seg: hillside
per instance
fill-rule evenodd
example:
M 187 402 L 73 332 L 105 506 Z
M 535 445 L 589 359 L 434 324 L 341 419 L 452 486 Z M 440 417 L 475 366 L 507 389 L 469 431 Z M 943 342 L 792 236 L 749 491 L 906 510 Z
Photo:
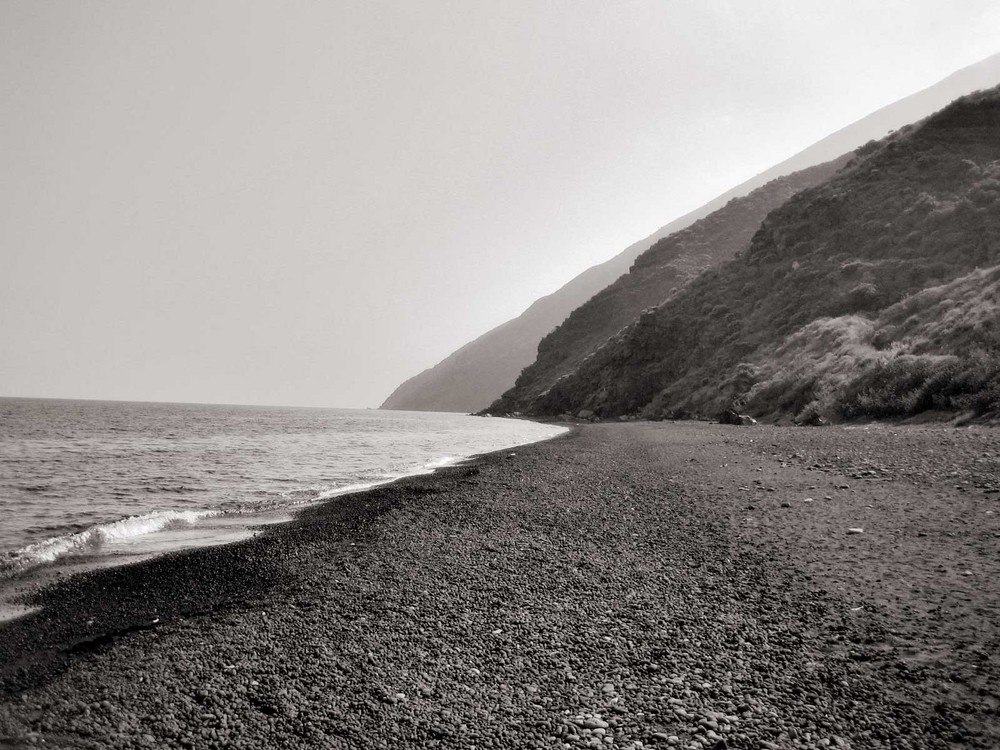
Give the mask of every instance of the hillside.
M 513 384 L 521 370 L 534 360 L 539 340 L 556 326 L 574 309 L 626 272 L 636 256 L 659 238 L 682 228 L 711 211 L 722 197 L 662 228 L 649 237 L 632 245 L 610 260 L 586 270 L 555 292 L 536 301 L 521 315 L 493 329 L 465 345 L 436 365 L 409 379 L 396 388 L 379 408 L 386 409 L 472 412 L 481 409 L 498 397 Z
M 645 313 L 544 393 L 508 398 L 492 408 L 550 414 L 588 409 L 605 418 L 633 413 L 655 418 L 691 413 L 712 414 L 733 406 L 760 417 L 843 417 L 906 415 L 929 409 L 990 411 L 1000 407 L 1000 343 L 997 283 L 1000 261 L 1000 88 L 960 99 L 928 119 L 860 149 L 858 158 L 825 184 L 801 192 L 769 214 L 745 250 L 732 261 L 704 273 L 664 304 Z
M 535 362 L 522 372 L 514 386 L 494 408 L 506 411 L 505 404 L 529 400 L 551 387 L 558 379 L 573 371 L 594 349 L 635 319 L 643 309 L 660 304 L 669 299 L 706 269 L 730 259 L 748 243 L 766 215 L 801 190 L 817 185 L 829 178 L 849 160 L 845 157 L 773 180 L 744 197 L 731 199 L 726 205 L 688 227 L 660 240 L 638 257 L 629 271 L 571 313 L 564 322 L 540 341 Z
M 722 211 L 740 199 L 730 197 L 744 187 L 740 186 L 696 210 L 672 222 L 613 258 L 582 273 L 557 291 L 536 301 L 522 315 L 497 327 L 462 347 L 437 365 L 404 382 L 380 405 L 382 409 L 473 412 L 482 409 L 512 386 L 520 373 L 535 360 L 540 341 L 580 306 L 627 273 L 639 255 L 657 243 L 717 210 Z M 778 197 L 790 195 L 794 187 L 818 183 L 831 167 L 823 164 L 815 173 L 797 175 L 787 180 L 779 180 L 748 204 L 739 204 L 741 212 L 766 204 L 768 210 L 780 204 Z M 692 269 L 700 270 L 710 263 L 729 257 L 731 253 L 711 251 L 692 245 L 690 258 L 681 254 L 674 260 L 675 267 L 687 267 L 686 276 L 690 276 Z M 655 292 L 648 302 L 637 309 L 662 301 L 666 293 Z M 634 317 L 619 315 L 620 324 L 608 331 L 608 335 Z M 757 225 L 767 211 L 758 211 Z
M 534 361 L 538 343 L 574 310 L 626 272 L 638 256 L 658 241 L 723 207 L 733 198 L 741 197 L 777 178 L 835 159 L 872 139 L 880 138 L 889 130 L 924 117 L 961 95 L 1000 83 L 1000 58 L 1000 54 L 958 71 L 937 84 L 887 106 L 836 132 L 760 174 L 630 246 L 613 258 L 582 273 L 554 293 L 535 302 L 522 315 L 495 328 L 461 348 L 436 365 L 405 381 L 386 399 L 380 408 L 449 411 L 477 411 L 487 406 L 513 385 L 520 372 Z
M 628 272 L 637 257 L 658 241 L 677 232 L 726 205 L 736 197 L 753 189 L 761 175 L 662 227 L 650 236 L 630 246 L 610 260 L 586 270 L 555 292 L 536 301 L 521 315 L 493 329 L 465 345 L 436 365 L 407 380 L 395 389 L 379 408 L 383 409 L 474 412 L 480 410 L 499 397 L 514 384 L 520 372 L 534 361 L 540 340 L 562 322 L 574 310 Z

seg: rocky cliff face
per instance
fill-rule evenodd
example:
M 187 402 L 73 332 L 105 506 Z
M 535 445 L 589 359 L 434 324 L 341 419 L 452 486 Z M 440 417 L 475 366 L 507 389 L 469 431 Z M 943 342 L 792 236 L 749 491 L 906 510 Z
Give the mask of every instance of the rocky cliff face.
M 504 409 L 548 414 L 589 410 L 602 417 L 636 414 L 655 418 L 696 413 L 713 415 L 732 406 L 758 416 L 808 419 L 817 414 L 835 417 L 904 415 L 930 408 L 988 411 L 1000 408 L 1000 301 L 995 294 L 1000 262 L 1000 89 L 962 98 L 927 120 L 859 150 L 858 157 L 828 182 L 799 193 L 767 216 L 740 256 L 705 272 L 663 304 L 639 315 L 630 325 L 596 348 L 576 367 L 541 392 L 524 390 L 499 404 Z

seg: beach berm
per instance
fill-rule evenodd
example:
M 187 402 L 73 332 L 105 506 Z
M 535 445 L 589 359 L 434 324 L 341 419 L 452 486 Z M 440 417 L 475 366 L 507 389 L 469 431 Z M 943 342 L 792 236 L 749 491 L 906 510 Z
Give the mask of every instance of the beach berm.
M 870 426 L 803 428 L 665 422 L 584 425 L 568 435 L 321 504 L 251 540 L 75 577 L 43 593 L 44 608 L 0 630 L 4 706 L 0 710 L 0 747 L 181 748 L 452 748 L 927 748 L 999 746 L 1000 612 L 1000 434 L 988 428 Z

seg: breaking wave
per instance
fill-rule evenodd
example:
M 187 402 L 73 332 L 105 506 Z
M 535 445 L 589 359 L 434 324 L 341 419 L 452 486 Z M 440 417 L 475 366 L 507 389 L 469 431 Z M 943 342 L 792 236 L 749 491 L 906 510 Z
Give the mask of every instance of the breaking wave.
M 312 501 L 322 501 L 346 494 L 363 491 L 407 477 L 432 473 L 436 470 L 456 463 L 462 459 L 449 456 L 443 456 L 414 469 L 394 474 L 385 474 L 377 479 L 340 486 L 320 492 Z
M 485 419 L 447 413 L 183 404 L 169 404 L 0 398 L 0 582 L 52 565 L 72 567 L 130 562 L 138 557 L 225 542 L 279 516 L 286 519 L 303 506 L 370 489 L 407 476 L 427 474 L 479 454 L 545 439 L 563 432 L 564 428 L 519 420 Z
M 223 515 L 224 511 L 198 510 L 161 510 L 146 514 L 127 517 L 113 522 L 93 526 L 82 531 L 57 536 L 22 547 L 0 558 L 0 579 L 14 576 L 41 565 L 52 563 L 68 556 L 97 553 L 108 544 L 119 543 L 160 531 L 191 526 L 205 518 Z M 339 496 L 368 489 L 394 481 L 403 477 L 431 473 L 435 470 L 455 463 L 461 459 L 445 456 L 413 469 L 396 474 L 385 474 L 377 479 L 340 486 L 322 491 L 303 501 L 309 503 L 326 500 Z M 241 513 L 271 509 L 259 505 L 255 508 L 239 508 Z
M 93 553 L 111 543 L 122 542 L 166 529 L 190 526 L 204 518 L 220 515 L 219 511 L 165 510 L 124 518 L 113 522 L 96 525 L 82 531 L 58 536 L 28 545 L 9 553 L 0 560 L 0 578 L 9 577 L 43 564 L 50 563 L 70 555 Z

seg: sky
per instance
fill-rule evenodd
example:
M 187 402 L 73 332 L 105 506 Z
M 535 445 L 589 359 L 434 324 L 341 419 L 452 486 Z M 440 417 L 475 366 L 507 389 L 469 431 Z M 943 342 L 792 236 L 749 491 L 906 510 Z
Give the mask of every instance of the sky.
M 308 0 L 260 2 L 253 0 L 0 0 L 0 396 L 18 396 L 357 407 L 376 407 L 395 386 L 657 228 L 857 119 L 1000 50 L 1000 8 L 994 0 L 768 0 Z

